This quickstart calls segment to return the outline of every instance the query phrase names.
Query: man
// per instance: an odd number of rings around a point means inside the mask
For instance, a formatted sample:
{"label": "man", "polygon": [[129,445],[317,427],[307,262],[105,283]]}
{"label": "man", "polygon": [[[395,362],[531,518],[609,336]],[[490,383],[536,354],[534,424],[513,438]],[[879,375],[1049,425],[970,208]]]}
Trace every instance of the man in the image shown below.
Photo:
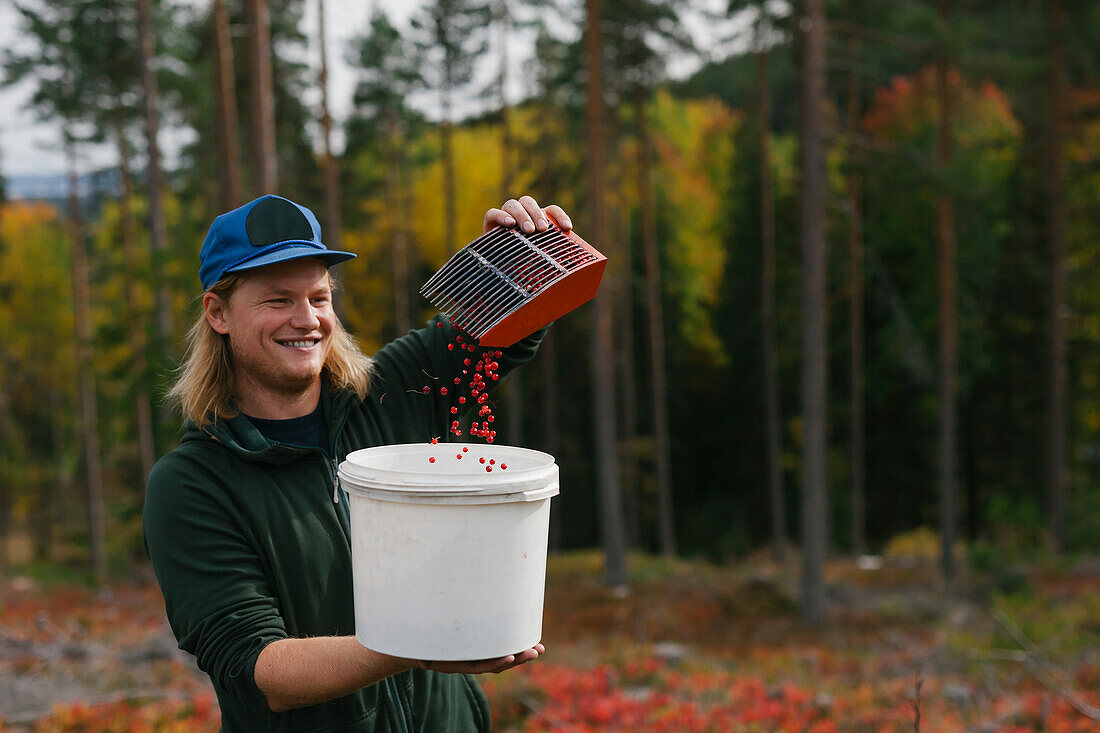
{"label": "man", "polygon": [[[145,543],[164,596],[167,614],[180,645],[212,679],[220,703],[224,731],[462,731],[489,729],[488,703],[471,674],[503,671],[538,657],[543,645],[495,660],[452,662],[401,659],[365,649],[355,639],[348,512],[336,480],[336,467],[349,451],[374,445],[424,441],[446,434],[452,416],[442,396],[422,394],[423,373],[452,374],[461,370],[462,351],[446,349],[456,334],[441,316],[381,349],[372,360],[364,356],[333,314],[329,267],[356,255],[326,249],[313,212],[278,196],[265,196],[215,219],[199,254],[203,312],[189,333],[188,353],[170,397],[181,405],[187,424],[180,446],[159,461],[149,479],[144,516]],[[526,232],[546,229],[550,216],[565,230],[572,225],[560,207],[542,208],[525,196],[485,213],[484,228],[515,226]],[[541,331],[508,348],[498,360],[502,374],[535,355]]]}

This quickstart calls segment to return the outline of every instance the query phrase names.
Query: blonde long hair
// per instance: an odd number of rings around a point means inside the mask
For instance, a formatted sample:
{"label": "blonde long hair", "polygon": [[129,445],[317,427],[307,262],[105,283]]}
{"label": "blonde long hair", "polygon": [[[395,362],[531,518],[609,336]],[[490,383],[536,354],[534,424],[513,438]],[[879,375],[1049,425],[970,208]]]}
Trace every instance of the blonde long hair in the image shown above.
{"label": "blonde long hair", "polygon": [[[203,311],[188,332],[186,354],[179,368],[179,377],[166,396],[169,403],[180,407],[184,418],[189,419],[201,428],[220,419],[233,418],[238,412],[234,400],[235,385],[232,354],[228,337],[215,331],[210,325]],[[332,335],[332,343],[323,368],[329,387],[333,389],[346,389],[354,392],[363,400],[368,394],[373,363],[371,359],[362,353],[355,338],[348,333],[337,318]],[[226,302],[242,281],[242,275],[232,272],[209,289]],[[337,286],[330,274],[330,280],[334,290]]]}

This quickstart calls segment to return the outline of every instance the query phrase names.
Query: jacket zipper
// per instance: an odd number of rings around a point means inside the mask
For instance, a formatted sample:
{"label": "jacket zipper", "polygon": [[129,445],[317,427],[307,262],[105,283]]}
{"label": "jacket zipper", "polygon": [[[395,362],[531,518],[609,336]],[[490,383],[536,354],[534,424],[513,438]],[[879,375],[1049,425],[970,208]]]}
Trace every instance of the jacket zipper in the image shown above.
{"label": "jacket zipper", "polygon": [[398,723],[398,727],[401,733],[409,733],[409,728],[406,722],[405,713],[404,709],[399,697],[399,692],[397,686],[392,677],[387,677],[383,682],[388,701],[391,703],[393,711]]}
{"label": "jacket zipper", "polygon": [[[382,683],[383,689],[396,719],[400,733],[410,733],[403,704],[400,699],[396,683],[392,677],[386,677]],[[338,472],[338,464],[336,458],[326,461],[328,466],[333,486],[333,500],[342,510],[347,523],[350,539],[350,508],[347,502],[346,495],[341,491]],[[346,412],[343,418],[332,435],[331,455],[336,456],[336,446],[347,417]]]}

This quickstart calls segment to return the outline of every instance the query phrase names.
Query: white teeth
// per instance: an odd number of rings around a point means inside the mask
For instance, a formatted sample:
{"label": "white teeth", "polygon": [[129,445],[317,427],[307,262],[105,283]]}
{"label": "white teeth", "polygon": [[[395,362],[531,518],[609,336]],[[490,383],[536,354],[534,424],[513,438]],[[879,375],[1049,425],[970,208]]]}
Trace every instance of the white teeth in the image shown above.
{"label": "white teeth", "polygon": [[307,348],[312,346],[317,342],[310,340],[305,340],[301,341],[291,341],[283,342],[286,346],[290,347],[299,348]]}

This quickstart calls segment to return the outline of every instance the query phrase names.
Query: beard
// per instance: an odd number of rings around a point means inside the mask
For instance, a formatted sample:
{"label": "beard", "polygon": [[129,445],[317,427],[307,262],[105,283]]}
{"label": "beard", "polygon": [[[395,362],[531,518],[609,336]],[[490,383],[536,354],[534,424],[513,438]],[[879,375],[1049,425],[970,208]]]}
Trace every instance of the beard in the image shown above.
{"label": "beard", "polygon": [[269,354],[255,354],[245,349],[233,349],[231,341],[230,348],[235,385],[234,392],[238,392],[242,381],[271,395],[286,398],[293,398],[302,395],[315,385],[321,376],[323,365],[316,368],[294,368]]}

